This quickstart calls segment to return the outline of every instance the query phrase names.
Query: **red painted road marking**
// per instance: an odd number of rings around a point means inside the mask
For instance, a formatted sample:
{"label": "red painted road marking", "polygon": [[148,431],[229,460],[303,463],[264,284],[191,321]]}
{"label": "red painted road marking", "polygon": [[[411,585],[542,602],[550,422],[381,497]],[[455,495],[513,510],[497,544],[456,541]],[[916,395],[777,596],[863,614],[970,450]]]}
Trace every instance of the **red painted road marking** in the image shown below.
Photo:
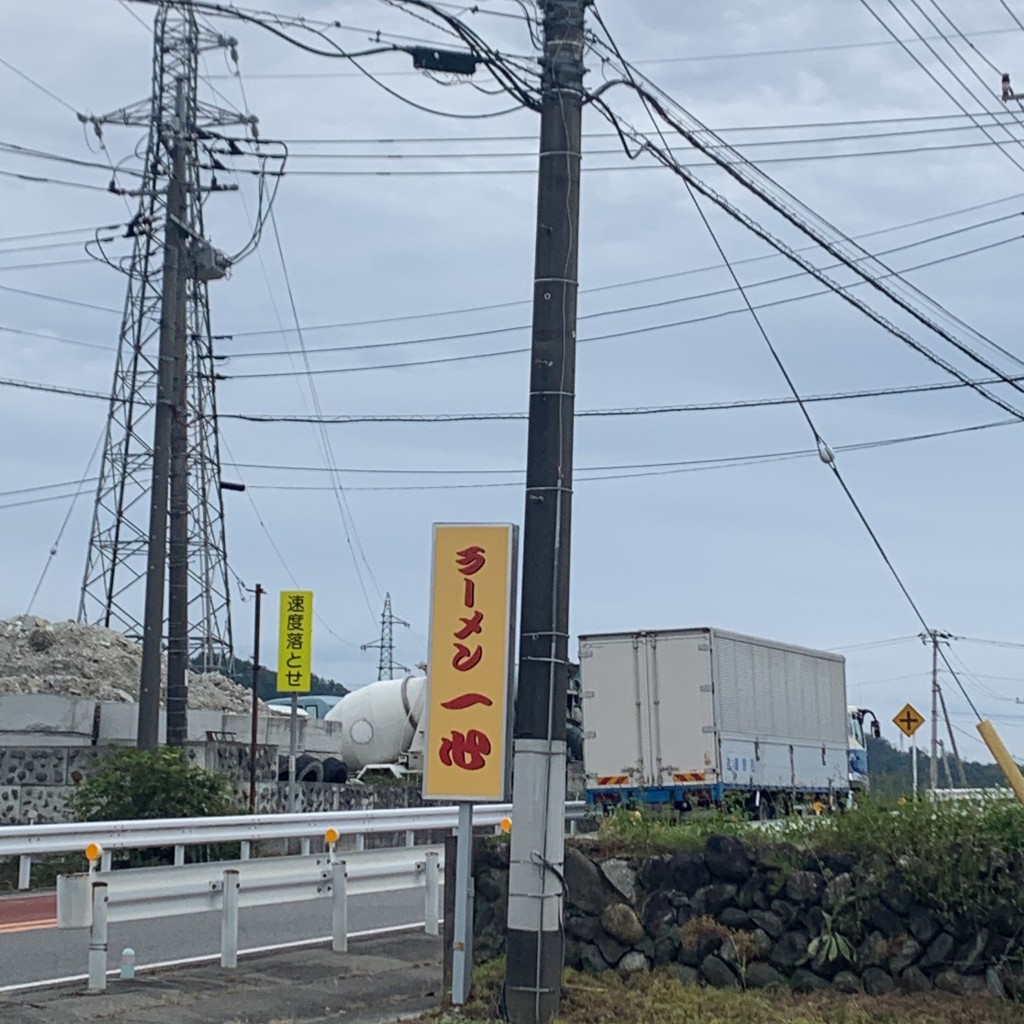
{"label": "red painted road marking", "polygon": [[0,933],[50,927],[56,924],[56,894],[51,892],[30,896],[14,896],[0,898]]}

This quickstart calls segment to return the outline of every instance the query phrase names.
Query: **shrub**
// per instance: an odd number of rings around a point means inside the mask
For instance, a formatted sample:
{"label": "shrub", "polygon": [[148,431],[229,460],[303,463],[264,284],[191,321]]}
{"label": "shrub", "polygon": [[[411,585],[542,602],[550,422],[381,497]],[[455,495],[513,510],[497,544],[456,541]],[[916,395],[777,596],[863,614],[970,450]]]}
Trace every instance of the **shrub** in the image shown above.
{"label": "shrub", "polygon": [[[104,821],[216,816],[241,812],[225,777],[190,763],[185,752],[179,748],[165,747],[155,750],[120,749],[100,763],[95,773],[78,787],[68,804],[72,815],[79,821]],[[190,860],[201,854],[211,859],[237,855],[237,843],[213,848],[189,847]],[[133,852],[130,861],[137,865],[168,862],[173,851],[161,850]]]}

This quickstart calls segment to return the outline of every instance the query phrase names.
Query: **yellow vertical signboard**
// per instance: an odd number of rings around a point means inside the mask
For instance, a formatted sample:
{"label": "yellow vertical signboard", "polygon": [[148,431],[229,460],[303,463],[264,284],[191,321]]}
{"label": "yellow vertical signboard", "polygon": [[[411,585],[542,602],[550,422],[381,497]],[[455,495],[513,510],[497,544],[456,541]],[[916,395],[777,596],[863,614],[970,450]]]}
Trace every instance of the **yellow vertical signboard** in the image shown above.
{"label": "yellow vertical signboard", "polygon": [[423,795],[426,799],[499,802],[507,798],[511,717],[509,707],[513,638],[517,543],[517,528],[509,524],[434,525],[428,700]]}
{"label": "yellow vertical signboard", "polygon": [[308,693],[311,688],[311,654],[313,603],[313,593],[309,591],[281,591],[280,596],[279,639],[278,652],[277,693]]}

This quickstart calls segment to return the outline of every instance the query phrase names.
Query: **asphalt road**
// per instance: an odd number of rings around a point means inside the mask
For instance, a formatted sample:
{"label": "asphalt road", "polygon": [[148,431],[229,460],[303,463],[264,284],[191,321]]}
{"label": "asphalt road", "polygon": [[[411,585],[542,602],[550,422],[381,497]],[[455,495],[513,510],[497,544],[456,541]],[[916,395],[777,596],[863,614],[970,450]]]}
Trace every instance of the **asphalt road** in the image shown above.
{"label": "asphalt road", "polygon": [[[109,969],[118,967],[122,948],[130,946],[135,950],[137,966],[220,953],[220,912],[211,912],[188,916],[112,924],[109,929]],[[39,928],[21,932],[0,934],[0,987],[45,981],[83,974],[87,971],[88,929],[63,930]],[[325,937],[331,933],[331,901],[327,900],[239,910],[239,950]],[[355,932],[423,921],[424,901],[423,890],[408,890],[349,897],[349,931]]]}

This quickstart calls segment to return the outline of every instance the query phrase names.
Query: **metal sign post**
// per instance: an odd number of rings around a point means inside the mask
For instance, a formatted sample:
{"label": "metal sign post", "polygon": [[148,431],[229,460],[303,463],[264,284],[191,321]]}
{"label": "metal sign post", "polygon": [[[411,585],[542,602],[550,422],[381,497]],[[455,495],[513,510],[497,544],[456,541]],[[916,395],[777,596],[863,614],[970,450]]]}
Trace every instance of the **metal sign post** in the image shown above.
{"label": "metal sign post", "polygon": [[280,597],[277,692],[291,694],[287,809],[290,814],[297,810],[297,788],[296,773],[298,718],[298,694],[311,692],[311,655],[313,608],[313,595],[311,591],[282,591]]}
{"label": "metal sign post", "polygon": [[464,1006],[469,994],[472,976],[473,891],[472,848],[473,802],[504,801],[508,787],[511,714],[509,704],[514,628],[517,530],[513,525],[434,525],[430,644],[423,798],[459,803],[453,936],[452,1004]]}
{"label": "metal sign post", "polygon": [[924,716],[908,703],[902,708],[892,720],[904,735],[910,738],[911,742],[913,796],[916,801],[918,794],[918,765],[916,735],[917,731],[925,721]]}
{"label": "metal sign post", "polygon": [[918,751],[916,739],[916,735],[911,736],[912,756],[912,791],[915,801],[918,797]]}
{"label": "metal sign post", "polygon": [[472,826],[473,804],[468,802],[458,804],[459,810],[457,837],[455,904],[454,923],[452,987],[452,1005],[463,1006],[468,1000],[472,977],[472,950],[473,932],[472,909],[473,898],[472,859],[472,847],[473,839]]}

